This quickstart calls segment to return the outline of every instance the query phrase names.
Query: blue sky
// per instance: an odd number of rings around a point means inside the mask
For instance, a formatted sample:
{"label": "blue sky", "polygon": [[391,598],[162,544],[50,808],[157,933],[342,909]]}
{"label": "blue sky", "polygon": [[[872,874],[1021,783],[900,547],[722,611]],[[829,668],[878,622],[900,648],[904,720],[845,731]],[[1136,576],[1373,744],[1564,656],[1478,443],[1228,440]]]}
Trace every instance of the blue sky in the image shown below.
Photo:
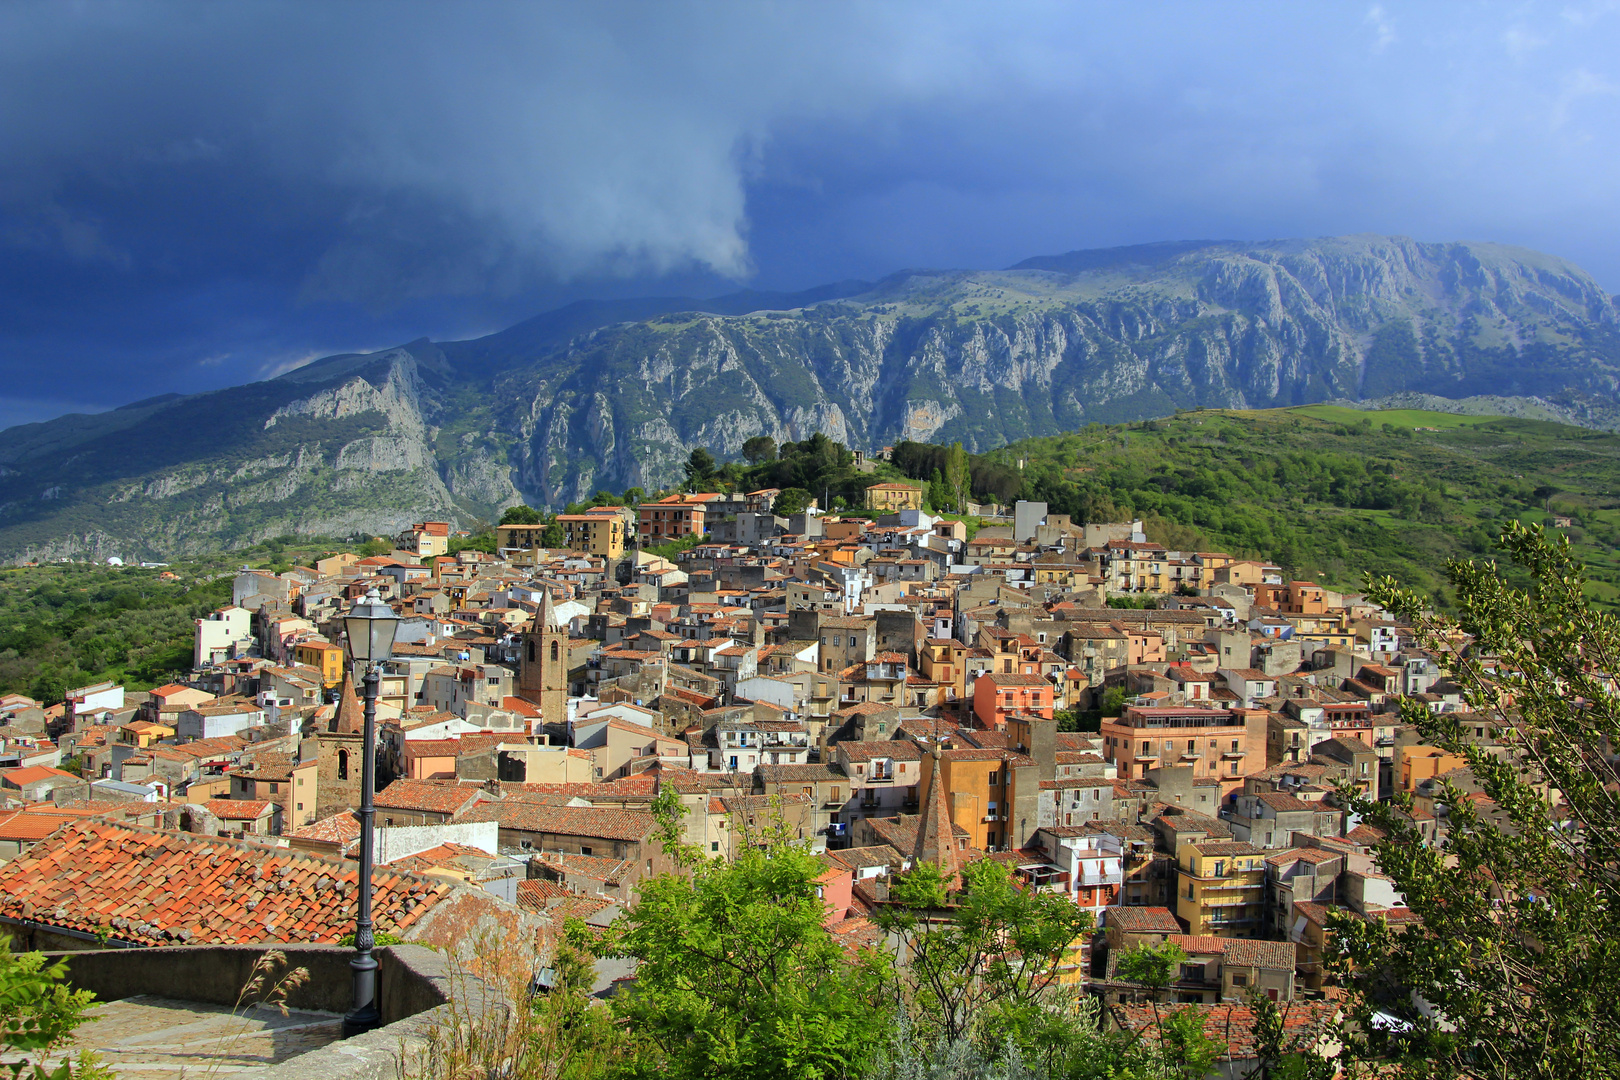
{"label": "blue sky", "polygon": [[1001,267],[1035,254],[1165,239],[1259,239],[1365,232],[1522,244],[1568,257],[1620,292],[1620,4],[1154,4],[1012,3],[620,4],[108,3],[12,3],[0,13],[0,426],[249,381],[333,352],[480,335],[576,297],[797,288],[913,267]]}

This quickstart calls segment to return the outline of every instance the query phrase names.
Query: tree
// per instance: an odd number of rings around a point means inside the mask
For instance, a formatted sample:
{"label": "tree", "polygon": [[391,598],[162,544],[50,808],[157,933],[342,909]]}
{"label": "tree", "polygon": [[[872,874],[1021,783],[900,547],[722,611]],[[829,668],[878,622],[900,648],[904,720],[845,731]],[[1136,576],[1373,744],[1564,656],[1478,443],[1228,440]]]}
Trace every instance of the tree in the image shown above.
{"label": "tree", "polygon": [[1330,923],[1339,948],[1333,963],[1348,988],[1356,1054],[1393,1063],[1403,1076],[1515,1078],[1617,1075],[1620,1050],[1620,780],[1608,748],[1620,745],[1620,704],[1607,681],[1620,667],[1620,619],[1590,606],[1583,569],[1572,557],[1568,540],[1510,520],[1499,537],[1504,550],[1529,576],[1529,587],[1516,587],[1493,563],[1453,560],[1446,571],[1455,593],[1456,616],[1436,615],[1419,595],[1386,578],[1369,581],[1368,596],[1406,621],[1462,688],[1470,713],[1434,714],[1407,698],[1401,717],[1429,743],[1466,759],[1475,795],[1450,779],[1442,785],[1445,837],[1433,846],[1422,841],[1405,794],[1386,804],[1348,792],[1355,812],[1385,835],[1374,848],[1379,867],[1405,899],[1411,917],[1396,921],[1339,914]]}
{"label": "tree", "polygon": [[1058,963],[1079,947],[1080,936],[1089,930],[1093,919],[1065,894],[1021,888],[1006,863],[981,859],[962,868],[962,890],[950,893],[939,866],[923,861],[895,879],[890,888],[891,905],[873,915],[880,929],[901,939],[903,954],[910,958],[899,976],[903,997],[914,1006],[913,1019],[924,1032],[950,1042],[985,1039],[996,1043],[1006,1027],[1023,1028],[1041,1011],[1044,998],[1055,988]]}
{"label": "tree", "polygon": [[938,470],[935,470],[927,488],[927,501],[936,513],[951,510],[961,511],[961,506],[957,504],[953,491],[944,481]]}
{"label": "tree", "polygon": [[743,457],[754,466],[763,462],[775,460],[777,453],[776,441],[770,436],[761,435],[752,437],[745,441],[742,448]]}
{"label": "tree", "polygon": [[[86,1013],[97,1001],[90,991],[70,989],[66,982],[69,968],[64,960],[49,963],[42,952],[12,953],[8,937],[0,940],[0,1045],[11,1059],[19,1052],[40,1059],[57,1050],[87,1018]],[[112,1077],[91,1053],[82,1052],[71,1062],[66,1062],[48,1072],[35,1060],[31,1074],[32,1080],[68,1080],[75,1077]],[[11,1066],[13,1074],[21,1077],[28,1064],[24,1058]]]}
{"label": "tree", "polygon": [[717,468],[716,460],[708,450],[702,447],[696,447],[691,452],[684,468],[688,488],[694,489],[712,478]]}
{"label": "tree", "polygon": [[813,497],[810,492],[802,488],[788,488],[781,491],[776,498],[773,510],[775,514],[786,516],[800,513],[804,511]]}
{"label": "tree", "polygon": [[564,529],[554,516],[546,525],[541,534],[541,547],[549,549],[563,548],[567,542]]}
{"label": "tree", "polygon": [[816,889],[826,866],[778,823],[768,827],[730,863],[710,858],[682,841],[681,805],[672,788],[665,788],[654,804],[664,848],[684,871],[642,881],[636,905],[616,924],[601,946],[605,953],[638,959],[636,991],[613,998],[612,1011],[637,1037],[635,1074],[681,1077],[840,1077],[860,1071],[888,1031],[892,1008],[884,990],[889,980],[887,958],[869,951],[851,960],[823,924],[827,910]]}
{"label": "tree", "polygon": [[1165,942],[1159,945],[1143,944],[1122,954],[1116,965],[1116,972],[1120,978],[1148,987],[1160,1057],[1160,1074],[1185,1080],[1201,1080],[1210,1070],[1224,1048],[1205,1036],[1203,1015],[1196,1009],[1177,1010],[1167,1017],[1160,1015],[1159,998],[1179,976],[1180,966],[1189,959],[1185,952],[1176,942]]}
{"label": "tree", "polygon": [[499,523],[501,525],[532,525],[541,523],[542,515],[540,510],[522,504],[510,507],[505,510]]}
{"label": "tree", "polygon": [[946,485],[952,492],[956,507],[960,510],[965,509],[968,498],[971,493],[968,455],[960,442],[956,442],[947,450],[943,474]]}

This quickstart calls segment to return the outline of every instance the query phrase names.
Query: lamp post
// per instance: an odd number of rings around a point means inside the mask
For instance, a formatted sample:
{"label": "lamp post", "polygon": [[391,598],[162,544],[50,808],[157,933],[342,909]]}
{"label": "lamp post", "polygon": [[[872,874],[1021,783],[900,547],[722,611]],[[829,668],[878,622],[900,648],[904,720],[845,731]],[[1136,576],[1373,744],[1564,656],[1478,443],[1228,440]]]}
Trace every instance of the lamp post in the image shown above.
{"label": "lamp post", "polygon": [[363,730],[360,819],[360,863],[357,884],[359,901],[355,933],[355,954],[350,963],[354,980],[354,1008],[344,1017],[343,1034],[345,1038],[376,1028],[381,1023],[377,997],[377,960],[373,957],[372,878],[374,847],[375,725],[380,663],[392,653],[399,618],[374,587],[365,598],[355,603],[343,620],[349,649],[357,670],[363,671]]}

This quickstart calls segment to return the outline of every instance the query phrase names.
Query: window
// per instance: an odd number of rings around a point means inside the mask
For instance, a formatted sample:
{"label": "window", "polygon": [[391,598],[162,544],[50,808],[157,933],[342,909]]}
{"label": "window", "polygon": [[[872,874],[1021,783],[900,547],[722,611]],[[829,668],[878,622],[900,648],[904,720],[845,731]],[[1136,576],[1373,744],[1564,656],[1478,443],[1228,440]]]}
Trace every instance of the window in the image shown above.
{"label": "window", "polygon": [[852,636],[849,639],[849,647],[853,648],[857,646],[857,641],[856,637]]}
{"label": "window", "polygon": [[1196,750],[1196,740],[1192,739],[1187,739],[1187,752],[1190,754]]}
{"label": "window", "polygon": [[988,782],[991,787],[998,786],[1000,776],[999,772],[994,771],[989,774]]}
{"label": "window", "polygon": [[1231,750],[1236,753],[1240,748],[1240,740],[1234,738],[1231,742]]}
{"label": "window", "polygon": [[556,662],[560,660],[560,644],[556,641],[552,641],[550,649],[551,661]]}
{"label": "window", "polygon": [[271,782],[269,785],[270,791],[273,794],[279,793],[279,783],[275,782]]}
{"label": "window", "polygon": [[527,644],[527,661],[531,663],[535,662],[536,654],[534,641],[531,639]]}
{"label": "window", "polygon": [[1232,985],[1236,987],[1243,987],[1248,985],[1248,978],[1246,974],[1240,973],[1233,973],[1231,977]]}
{"label": "window", "polygon": [[300,802],[296,804],[297,810],[302,811],[304,808],[304,804]]}
{"label": "window", "polygon": [[1150,743],[1144,740],[1141,745],[1141,753],[1146,756],[1150,751]]}
{"label": "window", "polygon": [[581,845],[580,850],[580,855],[592,855],[592,847],[585,845]]}
{"label": "window", "polygon": [[340,780],[348,780],[348,760],[349,756],[348,751],[344,749],[339,749],[337,757],[337,778]]}

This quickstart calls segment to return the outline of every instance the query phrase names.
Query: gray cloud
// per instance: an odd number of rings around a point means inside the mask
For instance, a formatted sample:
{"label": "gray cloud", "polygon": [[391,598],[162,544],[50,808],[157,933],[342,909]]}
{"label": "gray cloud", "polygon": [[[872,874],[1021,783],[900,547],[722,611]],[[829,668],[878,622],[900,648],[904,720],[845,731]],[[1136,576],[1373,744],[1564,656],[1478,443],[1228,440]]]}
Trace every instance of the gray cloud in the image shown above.
{"label": "gray cloud", "polygon": [[1160,239],[1389,231],[1433,239],[1495,239],[1556,251],[1620,288],[1620,13],[1613,4],[1443,7],[1395,2],[1297,5],[891,3],[347,3],[17,3],[0,6],[0,362],[18,397],[78,400],[51,380],[75,377],[111,399],[248,378],[310,353],[491,329],[582,291],[720,289],[739,279],[778,289],[920,265],[1003,265],[1040,252]]}

